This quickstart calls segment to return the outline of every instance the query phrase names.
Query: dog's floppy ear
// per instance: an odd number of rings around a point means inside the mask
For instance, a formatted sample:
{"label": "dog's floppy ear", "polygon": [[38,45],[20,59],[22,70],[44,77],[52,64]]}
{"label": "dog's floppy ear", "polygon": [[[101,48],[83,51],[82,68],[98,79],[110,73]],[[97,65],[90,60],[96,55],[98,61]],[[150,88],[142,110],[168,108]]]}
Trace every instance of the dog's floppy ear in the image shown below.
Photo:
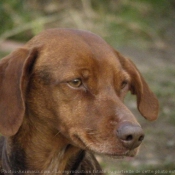
{"label": "dog's floppy ear", "polygon": [[18,130],[22,123],[25,111],[25,96],[27,85],[32,68],[33,65],[37,56],[37,50],[36,48],[29,50],[25,48],[20,48],[4,58],[0,61],[0,133],[5,136],[11,136],[17,133]]}
{"label": "dog's floppy ear", "polygon": [[156,120],[158,116],[159,106],[159,105],[158,101],[156,97],[150,89],[142,76],[134,64],[131,60],[125,58],[117,52],[117,55],[122,65],[126,72],[130,75],[131,79],[131,93],[136,95],[137,97],[137,107],[141,114],[147,119],[151,121],[154,120]]}

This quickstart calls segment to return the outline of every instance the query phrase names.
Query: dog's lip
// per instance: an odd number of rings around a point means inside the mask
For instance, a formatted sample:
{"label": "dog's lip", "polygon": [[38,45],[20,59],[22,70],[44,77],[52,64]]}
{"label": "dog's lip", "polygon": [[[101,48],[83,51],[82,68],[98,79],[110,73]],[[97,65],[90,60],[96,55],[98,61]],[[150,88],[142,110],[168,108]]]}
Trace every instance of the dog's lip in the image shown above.
{"label": "dog's lip", "polygon": [[136,155],[137,151],[135,150],[127,150],[123,152],[121,151],[122,152],[112,153],[106,153],[108,152],[104,153],[96,152],[94,150],[94,153],[96,153],[100,155],[104,155],[108,157],[110,157],[116,159],[120,159],[121,157],[121,159],[125,157],[134,157]]}
{"label": "dog's lip", "polygon": [[137,149],[132,149],[134,150],[129,150],[121,151],[123,150],[116,152],[112,153],[108,152],[104,153],[96,152],[95,151],[93,152],[101,155],[104,155],[111,158],[117,159],[121,159],[127,157],[135,157],[137,153]]}
{"label": "dog's lip", "polygon": [[104,154],[109,157],[115,158],[119,159],[118,158],[130,157],[134,157],[136,153],[133,154],[133,151],[135,150],[129,150],[123,153],[119,153],[109,154],[111,153]]}
{"label": "dog's lip", "polygon": [[82,138],[77,135],[74,135],[74,139],[75,137],[76,139],[80,145],[81,145],[83,149],[88,149],[88,150],[100,155],[105,155],[105,156],[113,158],[118,159],[126,157],[134,157],[136,155],[137,151],[134,150],[136,149],[131,150],[127,149],[118,151],[119,152],[112,152],[114,153],[106,152],[100,152],[96,150],[95,150],[92,148],[87,147],[86,143],[81,139]]}

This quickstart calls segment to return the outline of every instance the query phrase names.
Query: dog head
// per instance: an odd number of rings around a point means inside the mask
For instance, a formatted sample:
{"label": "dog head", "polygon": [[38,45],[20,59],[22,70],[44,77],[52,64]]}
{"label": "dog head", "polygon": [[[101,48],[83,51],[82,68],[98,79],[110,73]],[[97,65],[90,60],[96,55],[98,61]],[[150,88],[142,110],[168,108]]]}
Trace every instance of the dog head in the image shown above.
{"label": "dog head", "polygon": [[16,134],[23,122],[25,116],[29,113],[35,116],[38,120],[46,121],[50,128],[57,130],[72,144],[80,148],[89,150],[113,156],[132,156],[136,154],[138,147],[142,141],[144,136],[143,132],[139,124],[129,109],[124,105],[123,100],[127,92],[130,91],[137,96],[137,107],[141,114],[148,120],[156,120],[158,113],[158,101],[133,63],[121,55],[98,36],[89,32],[67,29],[50,29],[40,34],[32,39],[22,48],[15,51],[0,62],[0,97],[0,130],[3,135],[7,136],[11,136]]}

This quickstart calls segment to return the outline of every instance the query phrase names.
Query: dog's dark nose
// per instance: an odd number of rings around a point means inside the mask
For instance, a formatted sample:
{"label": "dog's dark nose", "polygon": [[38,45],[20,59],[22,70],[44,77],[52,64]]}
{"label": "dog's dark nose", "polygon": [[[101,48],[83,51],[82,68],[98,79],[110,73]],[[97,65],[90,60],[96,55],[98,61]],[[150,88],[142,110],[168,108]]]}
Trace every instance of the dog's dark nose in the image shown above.
{"label": "dog's dark nose", "polygon": [[142,128],[140,126],[132,124],[127,122],[128,123],[121,123],[118,128],[117,133],[118,138],[120,139],[124,147],[128,148],[129,149],[133,149],[139,146],[144,138],[144,134]]}

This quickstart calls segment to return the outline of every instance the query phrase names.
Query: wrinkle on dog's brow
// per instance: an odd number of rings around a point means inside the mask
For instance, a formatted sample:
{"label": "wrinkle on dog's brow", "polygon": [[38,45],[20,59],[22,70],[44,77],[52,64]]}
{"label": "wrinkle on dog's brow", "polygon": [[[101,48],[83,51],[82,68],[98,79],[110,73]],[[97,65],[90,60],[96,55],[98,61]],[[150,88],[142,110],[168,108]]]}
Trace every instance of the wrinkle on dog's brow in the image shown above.
{"label": "wrinkle on dog's brow", "polygon": [[81,72],[81,73],[83,77],[83,78],[87,79],[90,75],[90,70],[86,69],[82,69]]}
{"label": "wrinkle on dog's brow", "polygon": [[35,77],[38,77],[40,81],[42,81],[43,84],[47,85],[53,83],[54,83],[53,77],[51,75],[49,70],[47,69],[49,68],[44,68],[44,69],[36,71],[34,74]]}

